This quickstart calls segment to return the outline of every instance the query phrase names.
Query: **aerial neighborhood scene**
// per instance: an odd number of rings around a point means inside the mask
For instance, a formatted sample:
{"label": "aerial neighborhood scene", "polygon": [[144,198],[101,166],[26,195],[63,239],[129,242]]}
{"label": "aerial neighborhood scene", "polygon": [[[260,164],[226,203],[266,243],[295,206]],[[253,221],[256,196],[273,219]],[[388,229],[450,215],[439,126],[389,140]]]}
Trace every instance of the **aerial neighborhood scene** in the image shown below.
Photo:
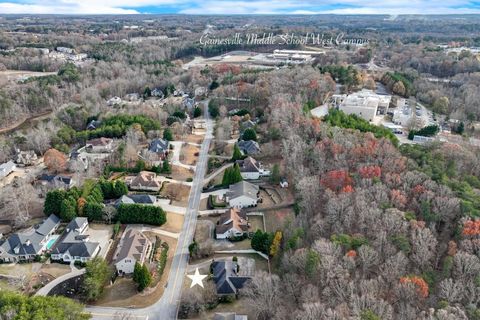
{"label": "aerial neighborhood scene", "polygon": [[324,1],[184,1],[80,1],[0,0],[0,320],[75,320],[98,319],[137,320],[203,319],[229,320],[480,320],[480,4],[475,1]]}

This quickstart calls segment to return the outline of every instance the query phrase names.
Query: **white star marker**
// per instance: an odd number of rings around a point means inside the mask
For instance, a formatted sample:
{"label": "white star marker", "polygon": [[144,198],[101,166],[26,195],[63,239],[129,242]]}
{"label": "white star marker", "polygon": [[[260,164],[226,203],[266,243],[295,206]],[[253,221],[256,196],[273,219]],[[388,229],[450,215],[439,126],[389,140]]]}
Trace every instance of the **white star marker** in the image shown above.
{"label": "white star marker", "polygon": [[198,268],[196,268],[195,274],[191,275],[187,275],[192,281],[190,288],[194,287],[197,284],[203,288],[204,288],[204,286],[202,280],[208,276],[206,275],[201,275]]}

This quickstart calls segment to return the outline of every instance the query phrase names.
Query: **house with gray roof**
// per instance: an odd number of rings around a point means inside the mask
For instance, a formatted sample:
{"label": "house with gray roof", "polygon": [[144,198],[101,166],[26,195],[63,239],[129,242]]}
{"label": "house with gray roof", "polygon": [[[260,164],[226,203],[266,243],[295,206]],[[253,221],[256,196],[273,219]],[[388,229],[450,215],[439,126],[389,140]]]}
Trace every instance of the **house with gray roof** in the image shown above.
{"label": "house with gray roof", "polygon": [[160,157],[162,159],[163,159],[168,155],[169,147],[169,141],[164,139],[153,139],[149,145],[148,151],[154,153]]}
{"label": "house with gray roof", "polygon": [[230,185],[228,190],[225,195],[226,196],[226,200],[232,208],[237,208],[252,207],[257,205],[259,197],[259,187],[251,183],[244,181],[243,181]]}
{"label": "house with gray roof", "polygon": [[241,289],[250,278],[246,276],[240,276],[238,273],[238,266],[236,262],[227,260],[225,261],[214,261],[212,264],[213,273],[213,277],[218,295],[228,295],[237,294],[239,289]]}
{"label": "house with gray roof", "polygon": [[0,165],[0,179],[4,178],[6,177],[16,169],[16,166],[14,162],[13,161],[9,161]]}
{"label": "house with gray roof", "polygon": [[255,154],[260,153],[261,150],[259,145],[256,141],[250,140],[244,141],[246,140],[239,140],[237,144],[239,148],[243,155],[251,155]]}
{"label": "house with gray roof", "polygon": [[248,180],[255,180],[260,178],[261,177],[269,176],[270,175],[270,171],[263,168],[262,164],[253,158],[249,156],[242,160],[237,160],[236,162],[239,166],[242,178]]}
{"label": "house with gray roof", "polygon": [[72,176],[66,175],[58,175],[42,174],[38,180],[38,182],[45,190],[46,191],[54,189],[62,189],[67,190],[74,186],[76,183]]}
{"label": "house with gray roof", "polygon": [[0,261],[5,262],[9,262],[30,261],[50,249],[56,239],[54,234],[60,223],[60,219],[55,215],[51,215],[36,227],[22,233],[14,233],[0,244]]}
{"label": "house with gray roof", "polygon": [[114,256],[114,261],[118,274],[132,274],[134,271],[135,263],[143,264],[145,262],[152,247],[151,241],[142,233],[130,228],[123,235],[117,248],[117,250]]}
{"label": "house with gray roof", "polygon": [[88,124],[86,128],[88,130],[94,130],[100,127],[102,123],[100,120],[96,120],[95,119],[91,120]]}
{"label": "house with gray roof", "polygon": [[122,204],[136,204],[151,205],[155,204],[157,200],[155,196],[150,195],[146,194],[133,194],[129,195],[124,195],[115,202],[115,207],[117,207],[121,205]]}
{"label": "house with gray roof", "polygon": [[153,88],[155,89],[151,90],[151,95],[152,97],[156,97],[162,99],[164,98],[164,92],[159,88]]}
{"label": "house with gray roof", "polygon": [[93,242],[89,241],[89,235],[85,233],[88,229],[88,220],[84,217],[75,217],[67,226],[63,234],[54,247],[51,253],[51,259],[54,260],[68,263],[76,261],[82,262],[86,262],[95,257],[100,251],[100,246],[98,242]]}
{"label": "house with gray roof", "polygon": [[17,150],[15,161],[19,166],[27,166],[36,165],[38,162],[38,158],[36,154],[33,150],[23,151]]}

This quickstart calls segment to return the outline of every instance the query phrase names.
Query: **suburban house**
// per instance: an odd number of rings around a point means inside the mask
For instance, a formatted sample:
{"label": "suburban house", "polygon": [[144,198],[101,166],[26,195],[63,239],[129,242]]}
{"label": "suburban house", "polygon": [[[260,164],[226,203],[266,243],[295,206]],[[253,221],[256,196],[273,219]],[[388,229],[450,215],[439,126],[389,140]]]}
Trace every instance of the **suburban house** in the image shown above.
{"label": "suburban house", "polygon": [[45,190],[46,191],[54,189],[62,189],[67,190],[76,185],[75,181],[72,176],[60,175],[42,174],[38,180],[38,182]]}
{"label": "suburban house", "polygon": [[88,124],[86,128],[88,130],[94,130],[100,127],[102,122],[98,120],[91,120]]}
{"label": "suburban house", "polygon": [[187,97],[182,101],[183,106],[189,111],[192,111],[195,105],[195,99]]}
{"label": "suburban house", "polygon": [[14,233],[0,245],[0,261],[5,262],[9,262],[28,261],[33,260],[36,256],[40,255],[51,248],[56,239],[54,233],[57,229],[60,223],[60,219],[56,215],[51,215],[36,227],[24,233]]}
{"label": "suburban house", "polygon": [[116,269],[119,274],[132,274],[134,270],[135,263],[143,264],[147,258],[149,252],[152,247],[152,244],[150,240],[140,232],[133,229],[128,229],[124,234],[121,239],[117,248],[116,252],[114,256],[114,261]]}
{"label": "suburban house", "polygon": [[126,94],[125,99],[126,100],[130,102],[134,102],[140,100],[140,95],[137,93],[128,93],[130,94]]}
{"label": "suburban house", "polygon": [[233,312],[228,312],[224,313],[215,313],[213,320],[248,320],[248,316],[246,315],[239,315]]}
{"label": "suburban house", "polygon": [[283,176],[280,180],[280,187],[283,188],[288,188],[289,184],[288,185],[288,180],[284,177]]}
{"label": "suburban house", "polygon": [[38,161],[38,158],[36,154],[33,150],[23,151],[17,150],[17,154],[14,162],[20,166],[29,166],[36,165]]}
{"label": "suburban house", "polygon": [[212,264],[213,273],[213,277],[218,295],[225,295],[236,294],[239,289],[243,288],[244,285],[251,277],[241,276],[238,275],[238,267],[236,262],[227,260],[225,261],[214,261]]}
{"label": "suburban house", "polygon": [[270,175],[270,171],[264,169],[261,163],[257,161],[253,158],[249,156],[248,157],[242,160],[237,160],[236,162],[239,166],[242,178],[248,180],[253,180],[258,179],[261,177],[268,176]]}
{"label": "suburban house", "polygon": [[87,141],[85,147],[86,151],[92,153],[109,153],[113,151],[113,139],[102,137],[100,138],[92,139]]}
{"label": "suburban house", "polygon": [[206,96],[208,91],[206,87],[197,87],[196,89],[195,87],[194,93],[195,97]]}
{"label": "suburban house", "polygon": [[13,161],[9,161],[0,165],[0,179],[4,178],[14,171],[16,168],[16,166],[14,162]]}
{"label": "suburban house", "polygon": [[115,206],[117,207],[122,204],[135,204],[152,205],[156,203],[156,197],[151,195],[141,194],[134,194],[130,195],[124,195],[115,202]]}
{"label": "suburban house", "polygon": [[142,171],[134,178],[128,183],[131,190],[139,190],[154,191],[156,192],[160,190],[162,184],[158,181],[156,179],[156,174],[152,172],[144,171]]}
{"label": "suburban house", "polygon": [[252,207],[257,205],[259,197],[259,187],[251,183],[244,181],[243,181],[230,185],[228,190],[225,195],[226,196],[226,200],[232,208],[237,208]]}
{"label": "suburban house", "polygon": [[114,106],[120,104],[122,101],[120,97],[116,96],[111,98],[107,101],[107,105],[110,106]]}
{"label": "suburban house", "polygon": [[256,154],[260,152],[260,147],[258,143],[256,141],[250,140],[244,141],[246,140],[240,140],[237,144],[242,154],[247,155],[251,155]]}
{"label": "suburban house", "polygon": [[162,90],[159,88],[153,88],[155,89],[151,90],[151,95],[152,97],[156,97],[161,99],[164,98],[164,94]]}
{"label": "suburban house", "polygon": [[244,236],[244,234],[248,232],[249,225],[247,215],[246,217],[246,212],[242,212],[240,209],[232,208],[222,214],[219,219],[215,228],[215,234],[217,239],[225,239]]}
{"label": "suburban house", "polygon": [[67,226],[64,233],[58,241],[51,253],[51,259],[57,261],[68,262],[66,263],[77,261],[86,262],[95,257],[99,252],[101,248],[98,242],[89,242],[89,235],[85,234],[88,229],[88,220],[84,217],[75,217]]}
{"label": "suburban house", "polygon": [[168,155],[169,147],[169,141],[164,139],[156,139],[152,140],[149,146],[148,150],[153,153],[157,154],[162,159],[163,159]]}
{"label": "suburban house", "polygon": [[256,123],[251,120],[247,120],[243,122],[242,121],[241,126],[242,132],[246,130],[247,129],[251,128],[255,128],[256,124]]}

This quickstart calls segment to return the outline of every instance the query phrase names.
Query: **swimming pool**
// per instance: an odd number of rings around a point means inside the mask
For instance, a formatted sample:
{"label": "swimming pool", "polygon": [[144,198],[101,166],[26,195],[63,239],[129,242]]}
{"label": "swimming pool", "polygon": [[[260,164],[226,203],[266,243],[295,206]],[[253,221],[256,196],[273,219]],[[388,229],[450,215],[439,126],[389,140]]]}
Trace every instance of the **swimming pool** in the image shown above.
{"label": "swimming pool", "polygon": [[47,250],[50,250],[54,243],[55,243],[59,236],[57,235],[53,235],[48,241],[45,247],[46,247]]}

